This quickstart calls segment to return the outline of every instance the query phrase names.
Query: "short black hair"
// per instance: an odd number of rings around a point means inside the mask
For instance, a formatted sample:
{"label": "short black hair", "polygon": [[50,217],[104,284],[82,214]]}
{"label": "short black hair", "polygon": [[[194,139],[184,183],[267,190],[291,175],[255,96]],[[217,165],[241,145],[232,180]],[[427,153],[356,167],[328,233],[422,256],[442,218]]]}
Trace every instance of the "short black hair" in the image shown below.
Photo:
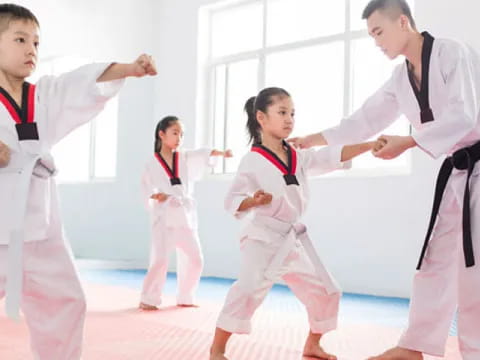
{"label": "short black hair", "polygon": [[14,4],[0,4],[0,33],[6,30],[11,21],[15,21],[19,20],[30,21],[34,22],[38,27],[40,27],[38,19],[35,16],[30,10],[24,7]]}
{"label": "short black hair", "polygon": [[383,11],[387,11],[394,12],[394,15],[397,17],[402,14],[406,16],[409,20],[412,27],[416,29],[416,25],[414,20],[409,6],[406,0],[371,0],[367,5],[364,10],[362,14],[362,19],[368,19],[376,10]]}

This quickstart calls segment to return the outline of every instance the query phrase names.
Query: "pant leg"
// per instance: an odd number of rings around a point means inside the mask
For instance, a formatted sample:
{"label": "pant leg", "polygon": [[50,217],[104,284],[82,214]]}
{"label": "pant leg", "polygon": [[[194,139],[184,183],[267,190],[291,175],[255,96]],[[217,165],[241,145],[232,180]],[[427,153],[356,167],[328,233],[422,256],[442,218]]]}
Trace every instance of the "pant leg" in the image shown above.
{"label": "pant leg", "polygon": [[461,227],[461,211],[455,194],[452,175],[446,188],[429,244],[421,269],[415,275],[410,306],[408,327],[400,339],[399,346],[405,348],[436,356],[443,356],[450,328],[457,304],[457,292],[458,284],[457,280],[459,261],[459,256],[462,232]]}
{"label": "pant leg", "polygon": [[177,275],[178,287],[177,302],[178,304],[189,305],[194,304],[194,295],[199,283],[203,267],[203,256],[198,235],[196,230],[186,229],[182,229],[177,232],[176,238],[178,238],[177,245]]}
{"label": "pant leg", "polygon": [[292,291],[301,302],[305,305],[308,315],[309,322],[312,333],[323,334],[337,328],[339,304],[341,294],[340,290],[332,294],[328,294],[322,281],[316,273],[315,269],[307,254],[305,249],[299,244],[292,252],[287,259],[286,266],[286,272],[282,277]]}
{"label": "pant leg", "polygon": [[36,360],[80,360],[81,353],[86,306],[84,294],[70,253],[62,239],[50,239],[31,243],[26,243],[24,247],[24,280],[21,305],[30,333],[32,351]]}
{"label": "pant leg", "polygon": [[164,286],[166,281],[169,256],[174,249],[175,243],[171,229],[164,229],[159,226],[154,226],[152,229],[152,235],[150,259],[150,265],[143,283],[143,287],[141,297],[141,302],[154,306],[159,306],[162,302],[162,295]]}
{"label": "pant leg", "polygon": [[[471,217],[472,238],[475,260],[475,266],[466,269],[462,250],[459,254],[459,272],[458,279],[459,285],[458,294],[458,333],[459,345],[463,360],[476,360],[480,359],[480,174],[471,177],[470,187],[471,195],[470,205]],[[463,191],[459,191],[459,197],[463,199]],[[463,186],[459,188],[463,190]]]}
{"label": "pant leg", "polygon": [[232,333],[250,333],[251,329],[251,319],[255,311],[263,301],[273,284],[273,282],[265,277],[265,271],[273,256],[277,247],[256,240],[248,239],[244,239],[242,245],[242,253],[240,274],[238,279],[232,286],[227,295],[224,306],[219,316],[217,323],[217,327]]}

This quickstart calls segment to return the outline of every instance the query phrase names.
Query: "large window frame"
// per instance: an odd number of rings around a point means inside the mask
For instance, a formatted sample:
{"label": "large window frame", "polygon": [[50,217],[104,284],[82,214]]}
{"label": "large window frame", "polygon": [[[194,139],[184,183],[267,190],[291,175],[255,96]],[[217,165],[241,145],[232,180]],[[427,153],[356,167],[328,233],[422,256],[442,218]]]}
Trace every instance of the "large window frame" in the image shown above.
{"label": "large window frame", "polygon": [[[242,0],[240,1],[227,1],[202,8],[200,19],[200,44],[199,49],[203,47],[203,53],[199,52],[200,70],[204,73],[200,77],[200,81],[204,80],[199,89],[205,93],[198,96],[203,105],[200,109],[200,119],[199,126],[202,127],[204,141],[218,148],[229,148],[228,139],[229,124],[227,99],[229,98],[229,67],[240,62],[254,59],[258,60],[257,89],[265,88],[266,80],[266,60],[269,55],[339,42],[343,43],[344,58],[343,99],[343,117],[349,116],[353,110],[353,95],[354,85],[352,81],[353,67],[353,45],[355,41],[369,38],[368,32],[364,29],[352,29],[352,2],[358,0],[336,0],[345,2],[344,31],[326,36],[318,36],[313,38],[276,45],[267,45],[267,21],[270,2],[276,0]],[[263,11],[263,26],[261,47],[252,50],[216,57],[212,55],[212,17],[221,12],[233,10],[238,7],[247,6],[251,4],[261,4]],[[376,168],[355,168],[349,174],[367,173],[383,175],[387,173],[405,173],[410,171],[411,165],[410,153],[402,155],[403,159],[396,165],[392,159],[386,168],[381,165]],[[215,91],[217,79],[216,75],[218,67],[226,67],[223,89],[224,94],[219,94]],[[215,173],[226,173],[233,172],[233,170],[227,171],[228,163],[224,160],[222,164],[216,168]],[[406,135],[411,133],[410,127],[404,120],[405,124],[401,126],[404,132],[397,135]],[[215,116],[219,106],[223,108],[223,117]],[[317,131],[323,130],[320,126]]]}

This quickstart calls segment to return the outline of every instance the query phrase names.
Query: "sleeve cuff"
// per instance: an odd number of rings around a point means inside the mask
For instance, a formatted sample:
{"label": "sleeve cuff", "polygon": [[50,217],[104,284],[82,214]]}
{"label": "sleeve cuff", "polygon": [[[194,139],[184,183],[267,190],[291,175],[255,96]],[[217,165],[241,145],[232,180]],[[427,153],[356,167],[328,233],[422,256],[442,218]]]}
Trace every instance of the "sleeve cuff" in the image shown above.
{"label": "sleeve cuff", "polygon": [[352,162],[350,161],[342,162],[341,159],[343,147],[343,145],[330,145],[329,147],[328,145],[329,153],[329,161],[331,165],[332,168],[337,169],[347,169],[351,168],[351,166]]}
{"label": "sleeve cuff", "polygon": [[238,211],[238,209],[241,204],[245,199],[245,197],[238,196],[232,200],[231,205],[230,211],[235,218],[240,219],[244,218],[249,212],[249,210],[243,211]]}
{"label": "sleeve cuff", "polygon": [[425,146],[425,142],[423,138],[419,132],[418,132],[411,135],[412,137],[415,141],[419,149],[420,149],[426,153],[433,158],[437,159],[438,158],[444,153],[442,152],[437,152],[433,151]]}

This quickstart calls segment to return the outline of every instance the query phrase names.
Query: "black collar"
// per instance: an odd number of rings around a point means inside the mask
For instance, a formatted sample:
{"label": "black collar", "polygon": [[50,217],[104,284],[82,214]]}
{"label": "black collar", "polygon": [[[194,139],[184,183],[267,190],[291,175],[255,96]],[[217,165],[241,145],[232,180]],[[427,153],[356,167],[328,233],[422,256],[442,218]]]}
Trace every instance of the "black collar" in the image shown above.
{"label": "black collar", "polygon": [[420,118],[422,123],[433,121],[434,119],[433,113],[430,106],[429,99],[429,82],[430,62],[434,39],[428,32],[423,32],[422,35],[424,38],[422,49],[421,59],[422,69],[420,88],[419,90],[415,83],[414,73],[411,69],[411,64],[406,58],[406,64],[409,80],[413,91],[420,107]]}

